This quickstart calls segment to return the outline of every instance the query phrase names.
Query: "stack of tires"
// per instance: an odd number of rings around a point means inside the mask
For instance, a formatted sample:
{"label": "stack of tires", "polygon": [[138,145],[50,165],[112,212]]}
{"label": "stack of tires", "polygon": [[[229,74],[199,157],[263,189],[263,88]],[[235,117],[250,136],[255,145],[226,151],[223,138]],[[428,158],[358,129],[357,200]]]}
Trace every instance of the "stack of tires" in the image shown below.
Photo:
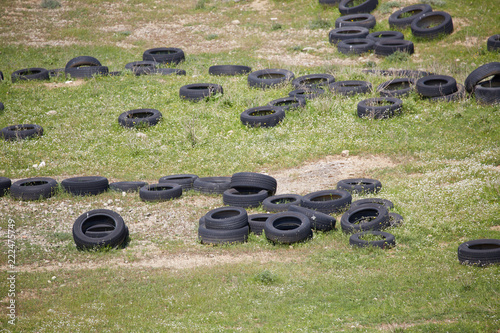
{"label": "stack of tires", "polygon": [[98,209],[86,212],[77,218],[73,225],[73,239],[78,249],[85,250],[94,250],[102,248],[110,247],[112,248],[124,245],[127,241],[129,234],[128,228],[125,224],[123,218],[117,213],[113,211],[105,209]]}
{"label": "stack of tires", "polygon": [[228,207],[221,207],[210,211],[199,220],[198,237],[199,241],[203,244],[226,244],[243,243],[247,241],[249,232],[248,219],[248,215],[245,209],[240,207],[226,206]]}
{"label": "stack of tires", "polygon": [[481,104],[491,105],[500,103],[500,62],[492,62],[483,65],[477,68],[469,74],[464,83],[467,92],[474,94],[477,102]]}

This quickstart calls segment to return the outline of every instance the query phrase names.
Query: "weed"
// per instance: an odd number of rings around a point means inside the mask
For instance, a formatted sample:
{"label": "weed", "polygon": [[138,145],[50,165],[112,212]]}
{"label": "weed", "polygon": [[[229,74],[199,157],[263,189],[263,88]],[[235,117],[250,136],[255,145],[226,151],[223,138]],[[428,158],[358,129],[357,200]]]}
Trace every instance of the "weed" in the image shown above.
{"label": "weed", "polygon": [[219,37],[218,34],[210,34],[205,37],[206,40],[210,40],[217,39]]}
{"label": "weed", "polygon": [[207,0],[198,0],[195,6],[196,11],[197,10],[200,9],[205,9],[205,6],[207,2]]}
{"label": "weed", "polygon": [[446,6],[446,0],[422,0],[422,3],[432,5],[430,6],[434,6],[441,7]]}
{"label": "weed", "polygon": [[61,7],[61,5],[59,1],[55,0],[44,0],[41,2],[41,6],[42,8],[51,9],[55,9]]}
{"label": "weed", "polygon": [[269,270],[265,270],[259,273],[254,276],[254,281],[267,285],[276,283],[279,281],[279,277],[270,271]]}
{"label": "weed", "polygon": [[273,23],[271,27],[271,30],[274,31],[283,29],[283,26],[279,23]]}
{"label": "weed", "polygon": [[391,63],[396,62],[406,62],[410,59],[411,55],[409,53],[405,52],[396,51],[385,58],[387,62]]}
{"label": "weed", "polygon": [[331,27],[332,27],[332,23],[328,20],[325,20],[319,17],[318,18],[312,21],[310,21],[309,25],[309,29],[313,30],[320,29],[327,29]]}

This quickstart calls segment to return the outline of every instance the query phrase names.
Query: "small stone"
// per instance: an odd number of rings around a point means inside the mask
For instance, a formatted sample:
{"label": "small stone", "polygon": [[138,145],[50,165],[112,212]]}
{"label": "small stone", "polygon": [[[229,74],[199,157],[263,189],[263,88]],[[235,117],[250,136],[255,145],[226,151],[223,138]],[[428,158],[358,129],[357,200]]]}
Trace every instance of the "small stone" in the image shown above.
{"label": "small stone", "polygon": [[115,209],[119,212],[123,211],[123,208],[119,207],[118,207]]}
{"label": "small stone", "polygon": [[311,47],[306,47],[301,50],[304,52],[315,50],[315,48]]}
{"label": "small stone", "polygon": [[274,21],[278,20],[278,18],[271,18],[272,21]]}
{"label": "small stone", "polygon": [[122,193],[122,197],[125,197],[127,194],[124,190]]}
{"label": "small stone", "polygon": [[48,115],[54,115],[58,113],[54,110],[51,110],[46,113]]}
{"label": "small stone", "polygon": [[349,155],[349,150],[344,150],[341,152],[341,156],[344,157],[348,157]]}
{"label": "small stone", "polygon": [[239,25],[240,23],[240,21],[238,20],[233,20],[231,23],[234,25]]}
{"label": "small stone", "polygon": [[56,276],[52,276],[52,278],[50,279],[55,280],[56,278]]}
{"label": "small stone", "polygon": [[147,135],[144,133],[140,133],[140,132],[135,135],[139,138],[147,138]]}

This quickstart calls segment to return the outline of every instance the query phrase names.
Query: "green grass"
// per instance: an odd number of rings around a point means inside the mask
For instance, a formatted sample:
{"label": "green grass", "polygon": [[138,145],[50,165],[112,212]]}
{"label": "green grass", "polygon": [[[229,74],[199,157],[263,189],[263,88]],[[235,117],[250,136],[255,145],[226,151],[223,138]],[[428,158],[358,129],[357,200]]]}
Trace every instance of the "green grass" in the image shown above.
{"label": "green grass", "polygon": [[[9,219],[16,223],[16,284],[17,326],[7,324],[7,296],[0,301],[0,328],[16,332],[222,332],[245,331],[278,332],[499,332],[500,266],[472,267],[458,264],[457,245],[473,238],[500,238],[500,127],[498,106],[478,106],[473,97],[456,103],[432,103],[413,93],[403,99],[403,112],[396,117],[382,121],[359,119],[355,111],[358,102],[377,93],[343,97],[328,92],[299,111],[288,112],[284,121],[275,128],[247,128],[238,119],[242,111],[287,95],[292,85],[266,90],[248,88],[247,77],[210,77],[208,67],[219,64],[242,64],[256,69],[286,68],[298,75],[329,72],[338,80],[366,80],[376,87],[390,78],[364,74],[361,69],[420,69],[455,77],[461,84],[472,70],[484,63],[498,61],[498,54],[486,51],[486,39],[496,32],[495,1],[435,2],[436,10],[448,10],[454,19],[455,32],[438,40],[417,40],[407,28],[404,36],[415,43],[415,55],[342,57],[328,41],[328,31],[340,13],[313,0],[284,1],[117,1],[65,1],[62,9],[49,11],[17,4],[15,26],[7,19],[0,21],[0,67],[6,78],[0,85],[0,100],[6,107],[0,114],[0,128],[13,124],[34,123],[44,127],[44,135],[37,139],[15,142],[0,141],[0,176],[16,179],[39,176],[62,179],[83,175],[102,175],[113,181],[144,180],[153,183],[168,174],[193,173],[202,176],[227,176],[240,171],[276,173],[329,157],[335,164],[318,164],[313,174],[363,157],[364,167],[352,171],[352,176],[381,179],[383,190],[375,196],[391,200],[405,220],[400,227],[386,230],[396,236],[396,248],[386,249],[349,247],[349,236],[341,232],[339,214],[335,232],[317,232],[311,241],[292,245],[273,245],[260,236],[250,235],[248,243],[229,246],[205,246],[197,241],[198,219],[208,211],[222,205],[221,197],[189,191],[179,199],[157,203],[142,202],[137,195],[109,191],[96,197],[74,197],[60,190],[50,199],[31,202],[16,201],[8,195],[0,199],[0,232],[4,241]],[[124,70],[125,63],[140,60],[145,49],[162,46],[180,47],[186,51],[186,61],[176,67],[186,70],[187,76],[135,76],[130,73],[71,82],[60,76],[45,82],[10,83],[11,72],[28,67],[63,68],[68,60],[79,55],[93,55],[112,71]],[[71,236],[75,218],[89,210],[106,208],[120,212],[130,229],[130,241],[125,248],[96,251],[77,251]],[[122,112],[138,108],[156,108],[164,115],[158,126],[126,130],[116,120]],[[179,87],[196,82],[221,83],[225,94],[195,104],[179,99]],[[390,30],[386,19],[395,2],[383,0],[376,11],[377,31]],[[0,276],[6,282],[7,243],[2,240],[0,262],[4,271]],[[290,174],[304,182],[303,194],[310,191],[307,174]],[[379,157],[392,162],[383,168],[369,163]],[[325,187],[335,187],[335,181],[324,176]],[[0,283],[0,293],[7,295],[8,283]],[[2,2],[0,8],[7,13],[13,5]],[[336,156],[349,149],[350,158]],[[272,18],[278,18],[281,28],[274,27]],[[311,46],[315,52],[300,52]],[[33,168],[44,160],[45,167]],[[264,212],[261,207],[249,212]]]}

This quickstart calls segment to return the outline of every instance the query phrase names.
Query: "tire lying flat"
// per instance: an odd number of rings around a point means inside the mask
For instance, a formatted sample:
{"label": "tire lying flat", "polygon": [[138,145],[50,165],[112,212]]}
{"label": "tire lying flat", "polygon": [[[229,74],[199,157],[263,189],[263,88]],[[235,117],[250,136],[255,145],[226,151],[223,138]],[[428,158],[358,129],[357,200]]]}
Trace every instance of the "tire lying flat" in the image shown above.
{"label": "tire lying flat", "polygon": [[461,264],[472,265],[484,266],[494,264],[500,264],[500,239],[479,239],[465,242],[459,245],[458,250],[458,259]]}
{"label": "tire lying flat", "polygon": [[78,249],[95,249],[109,246],[114,247],[121,246],[128,236],[128,229],[125,224],[123,218],[117,213],[113,211],[105,209],[97,209],[95,210],[89,211],[79,216],[73,224],[73,238]]}
{"label": "tire lying flat", "polygon": [[18,125],[14,125],[8,126],[4,128],[0,131],[0,136],[5,140],[19,140],[24,139],[35,138],[43,135],[43,129],[41,126],[34,124],[22,124]]}
{"label": "tire lying flat", "polygon": [[98,176],[85,176],[81,177],[75,177],[66,179],[61,182],[61,184],[64,190],[74,195],[84,196],[87,195],[97,195],[104,192],[108,189],[109,185],[108,179],[104,177]]}
{"label": "tire lying flat", "polygon": [[12,197],[18,199],[27,201],[31,201],[48,198],[54,195],[58,188],[58,184],[56,180],[51,178],[41,177],[37,177],[33,178],[23,179],[13,183],[10,187],[10,193]]}

